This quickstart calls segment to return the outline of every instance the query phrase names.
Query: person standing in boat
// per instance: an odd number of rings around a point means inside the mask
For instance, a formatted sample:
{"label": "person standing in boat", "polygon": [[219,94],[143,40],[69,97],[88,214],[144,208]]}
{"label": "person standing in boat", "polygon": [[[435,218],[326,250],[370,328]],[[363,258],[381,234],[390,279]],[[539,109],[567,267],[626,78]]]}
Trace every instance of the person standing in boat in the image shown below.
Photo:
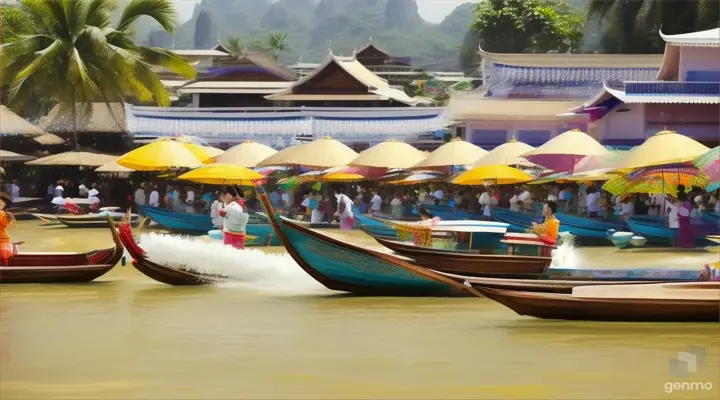
{"label": "person standing in boat", "polygon": [[223,237],[225,245],[229,245],[237,249],[244,250],[244,245],[246,233],[246,227],[249,217],[244,211],[243,207],[244,203],[244,198],[240,197],[236,189],[231,187],[226,187],[223,192],[222,198],[225,206],[219,211],[219,215],[223,218]]}
{"label": "person standing in boat", "polygon": [[340,229],[345,230],[349,230],[353,228],[354,222],[354,217],[352,211],[352,200],[345,194],[343,188],[338,188],[335,192],[335,196],[337,201],[338,207],[337,212],[334,214],[340,219]]}
{"label": "person standing in boat", "polygon": [[683,192],[678,192],[677,217],[678,224],[677,237],[677,245],[681,248],[694,248],[694,241],[690,217],[693,208],[692,204],[688,199],[688,195]]}
{"label": "person standing in boat", "polygon": [[17,245],[23,244],[20,242],[13,244],[9,235],[7,232],[7,227],[11,224],[15,224],[15,218],[12,213],[5,211],[5,208],[12,203],[9,197],[2,195],[4,196],[0,196],[0,260],[3,265],[8,265],[9,259],[17,253]]}
{"label": "person standing in boat", "polygon": [[480,195],[479,201],[478,201],[482,208],[483,217],[487,219],[491,219],[493,209],[497,206],[498,202],[494,195],[494,190],[489,187]]}
{"label": "person standing in boat", "polygon": [[210,207],[210,213],[211,219],[213,226],[222,229],[223,225],[223,218],[220,214],[220,212],[223,208],[222,195],[220,192],[216,193],[216,199],[212,203]]}
{"label": "person standing in boat", "polygon": [[533,222],[531,231],[539,236],[543,242],[554,245],[557,241],[559,234],[559,230],[560,222],[555,215],[557,211],[557,204],[553,201],[548,201],[543,205],[542,214],[545,218],[543,224],[538,224],[537,222]]}

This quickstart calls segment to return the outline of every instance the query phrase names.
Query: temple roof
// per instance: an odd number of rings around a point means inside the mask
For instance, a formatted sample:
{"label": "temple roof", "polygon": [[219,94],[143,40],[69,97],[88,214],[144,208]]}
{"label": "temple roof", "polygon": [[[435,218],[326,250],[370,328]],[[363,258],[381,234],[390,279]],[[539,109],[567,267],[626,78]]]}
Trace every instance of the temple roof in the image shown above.
{"label": "temple roof", "polygon": [[662,54],[636,54],[632,55],[624,54],[576,54],[554,53],[492,53],[484,51],[480,47],[479,52],[482,57],[493,62],[515,66],[538,67],[571,67],[594,68],[658,68],[662,61]]}
{"label": "temple roof", "polygon": [[[346,99],[341,96],[350,96],[346,100],[361,100],[365,99],[357,96],[367,96],[366,100],[394,100],[409,105],[415,105],[421,102],[426,102],[425,100],[412,98],[402,91],[392,88],[385,79],[381,78],[369,70],[362,64],[354,58],[338,57],[331,54],[323,64],[310,74],[297,81],[292,87],[275,94],[265,97],[270,100],[341,100]],[[295,93],[295,89],[304,86],[325,69],[332,65],[336,65],[340,68],[352,78],[367,88],[367,93],[359,94],[303,94]]]}
{"label": "temple roof", "polygon": [[271,94],[279,92],[291,86],[293,82],[287,81],[224,81],[200,80],[189,83],[181,88],[178,93],[184,94],[207,93],[251,94]]}
{"label": "temple roof", "polygon": [[374,58],[379,56],[383,58],[383,64],[411,66],[412,58],[410,57],[394,57],[384,50],[372,43],[369,43],[364,46],[355,52],[355,56],[360,59],[364,59],[364,57]]}
{"label": "temple roof", "polygon": [[667,35],[659,31],[659,33],[663,40],[667,43],[674,46],[703,47],[720,47],[720,28],[716,28],[708,30],[674,35]]}

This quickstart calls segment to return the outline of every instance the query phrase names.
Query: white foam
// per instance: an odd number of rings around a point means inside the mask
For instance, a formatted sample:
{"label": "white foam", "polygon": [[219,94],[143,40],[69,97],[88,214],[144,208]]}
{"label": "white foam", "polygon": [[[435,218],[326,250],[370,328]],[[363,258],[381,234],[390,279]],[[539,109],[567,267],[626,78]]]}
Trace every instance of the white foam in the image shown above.
{"label": "white foam", "polygon": [[299,267],[288,254],[269,254],[257,249],[237,250],[218,241],[207,241],[197,238],[154,233],[150,232],[141,234],[139,244],[150,260],[161,264],[174,265],[182,264],[187,269],[203,273],[216,274],[230,278],[232,287],[243,287],[264,292],[295,294],[325,292],[329,291]]}
{"label": "white foam", "polygon": [[583,268],[580,255],[574,243],[574,236],[570,234],[562,235],[562,240],[560,245],[552,251],[552,259],[550,267],[553,268]]}

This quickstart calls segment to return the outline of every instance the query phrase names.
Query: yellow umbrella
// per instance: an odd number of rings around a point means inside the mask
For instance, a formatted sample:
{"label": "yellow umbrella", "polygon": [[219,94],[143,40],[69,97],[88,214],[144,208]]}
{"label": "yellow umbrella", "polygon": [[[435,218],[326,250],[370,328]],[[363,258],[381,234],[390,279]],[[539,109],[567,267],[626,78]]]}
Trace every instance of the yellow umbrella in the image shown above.
{"label": "yellow umbrella", "polygon": [[361,181],[366,179],[363,175],[352,173],[343,172],[347,167],[335,167],[320,171],[312,171],[301,174],[297,177],[303,182],[313,182],[317,181],[334,182],[346,182]]}
{"label": "yellow umbrella", "polygon": [[229,149],[214,159],[217,163],[232,164],[252,168],[256,167],[260,162],[277,153],[277,151],[268,146],[251,141],[247,141]]}
{"label": "yellow umbrella", "polygon": [[628,170],[646,167],[681,163],[693,161],[701,155],[710,150],[708,147],[688,137],[672,131],[662,131],[649,138],[641,145],[630,151],[628,155],[616,165],[614,167],[619,170]]}
{"label": "yellow umbrella", "polygon": [[218,185],[228,184],[245,185],[252,185],[253,180],[265,179],[265,177],[257,172],[245,167],[231,164],[208,164],[181,175],[177,179],[182,180],[186,180],[198,183]]}
{"label": "yellow umbrella", "polygon": [[138,171],[160,171],[175,168],[196,168],[212,161],[212,157],[207,151],[205,147],[190,143],[186,143],[168,138],[163,139],[149,143],[122,156],[116,160],[117,164]]}
{"label": "yellow umbrella", "polygon": [[519,165],[527,167],[536,166],[520,156],[535,149],[534,147],[519,141],[513,139],[497,147],[486,154],[472,164],[472,168],[474,168],[489,165]]}
{"label": "yellow umbrella", "polygon": [[423,160],[428,156],[423,152],[406,143],[392,139],[376,145],[361,152],[357,158],[348,165],[357,166],[382,168],[397,169],[406,169],[414,166]]}
{"label": "yellow umbrella", "polygon": [[533,177],[521,170],[503,165],[487,165],[464,172],[450,178],[449,183],[461,185],[489,185],[494,184],[498,185],[507,184],[516,184],[531,181]]}
{"label": "yellow umbrella", "polygon": [[207,143],[197,137],[181,134],[168,138],[159,138],[154,141],[172,140],[201,147],[205,152],[213,158],[215,158],[225,153],[223,150],[207,145]]}
{"label": "yellow umbrella", "polygon": [[425,159],[415,165],[410,169],[418,170],[441,167],[466,165],[471,164],[487,154],[487,151],[471,143],[466,142],[458,138],[443,145],[428,155]]}
{"label": "yellow umbrella", "polygon": [[274,154],[257,164],[258,167],[283,166],[302,166],[325,169],[334,167],[345,166],[358,156],[356,152],[341,142],[330,137],[325,137],[306,144],[301,144],[289,147]]}

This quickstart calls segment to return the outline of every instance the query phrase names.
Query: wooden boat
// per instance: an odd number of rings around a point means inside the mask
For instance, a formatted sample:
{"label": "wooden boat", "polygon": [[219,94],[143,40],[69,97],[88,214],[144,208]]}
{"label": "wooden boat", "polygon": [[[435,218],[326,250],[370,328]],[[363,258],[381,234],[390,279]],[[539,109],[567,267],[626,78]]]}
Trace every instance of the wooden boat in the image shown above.
{"label": "wooden boat", "polygon": [[[147,216],[162,226],[173,232],[192,234],[206,234],[210,231],[219,229],[213,225],[210,215],[205,214],[199,214],[175,212],[166,210],[160,208],[145,206],[141,206],[140,209],[142,214]],[[246,246],[280,246],[281,244],[268,221],[267,215],[260,213],[252,213],[246,228],[246,234],[250,237],[257,238],[252,241],[246,240]]]}
{"label": "wooden boat", "polygon": [[[530,228],[533,222],[542,222],[542,217],[537,214],[525,214],[504,209],[497,208],[493,210],[493,217],[497,220],[511,225],[513,231],[523,231]],[[605,238],[607,237],[607,229],[603,229],[606,225],[598,225],[598,228],[592,228],[573,225],[558,216],[558,220],[560,220],[560,231],[569,233],[583,240],[590,241],[597,243],[606,244]]]}
{"label": "wooden boat", "polygon": [[717,272],[706,265],[702,270],[635,269],[550,269],[537,279],[494,278],[490,277],[475,277],[439,272],[443,275],[476,289],[485,288],[511,290],[530,292],[571,293],[573,288],[580,286],[645,284],[656,283],[685,282],[702,282],[717,279]]}
{"label": "wooden boat", "polygon": [[120,260],[123,254],[123,246],[119,238],[113,235],[115,247],[102,250],[98,250],[85,253],[59,252],[22,252],[10,258],[7,266],[0,265],[0,283],[76,283],[89,282],[103,275],[112,269]]}
{"label": "wooden boat", "polygon": [[[124,214],[119,212],[109,212],[109,214],[101,213],[95,214],[95,213],[80,215],[58,215],[57,220],[61,223],[72,228],[99,228],[107,226],[108,217],[115,221],[120,221],[124,218]],[[131,224],[137,224],[139,220],[139,216],[136,214],[132,214],[131,219]]]}
{"label": "wooden boat", "polygon": [[[663,220],[656,221],[642,220],[631,218],[627,222],[630,229],[635,233],[646,238],[653,243],[659,244],[670,245],[674,239],[672,230],[666,226]],[[720,234],[720,226],[714,223],[710,223],[701,219],[693,219],[691,224],[696,247],[703,247],[712,245],[712,242],[707,240],[705,236]]]}
{"label": "wooden boat", "polygon": [[439,274],[413,264],[409,260],[363,247],[353,245],[339,238],[331,237],[329,232],[323,232],[307,227],[302,224],[285,218],[277,219],[262,186],[258,186],[258,192],[277,233],[288,252],[304,271],[329,289],[363,295],[406,296],[466,296],[470,290],[475,290]]}
{"label": "wooden boat", "polygon": [[175,286],[195,286],[212,284],[221,282],[227,280],[227,277],[216,275],[198,273],[193,271],[184,269],[179,266],[171,266],[159,264],[149,260],[146,255],[143,249],[138,246],[132,234],[131,226],[126,218],[120,222],[116,229],[114,221],[106,221],[110,226],[111,231],[116,238],[125,248],[133,259],[132,264],[138,271],[150,278],[159,282]]}
{"label": "wooden boat", "polygon": [[573,288],[571,294],[549,293],[537,293],[522,291],[482,288],[477,290],[485,296],[500,303],[521,315],[550,319],[608,321],[659,322],[720,322],[720,281],[712,282],[672,283],[633,285],[582,286]]}
{"label": "wooden boat", "polygon": [[535,277],[545,272],[553,259],[548,256],[534,256],[482,254],[422,247],[410,243],[375,237],[377,242],[398,254],[412,259],[418,265],[441,272],[471,276],[511,276],[518,277],[522,276]]}

